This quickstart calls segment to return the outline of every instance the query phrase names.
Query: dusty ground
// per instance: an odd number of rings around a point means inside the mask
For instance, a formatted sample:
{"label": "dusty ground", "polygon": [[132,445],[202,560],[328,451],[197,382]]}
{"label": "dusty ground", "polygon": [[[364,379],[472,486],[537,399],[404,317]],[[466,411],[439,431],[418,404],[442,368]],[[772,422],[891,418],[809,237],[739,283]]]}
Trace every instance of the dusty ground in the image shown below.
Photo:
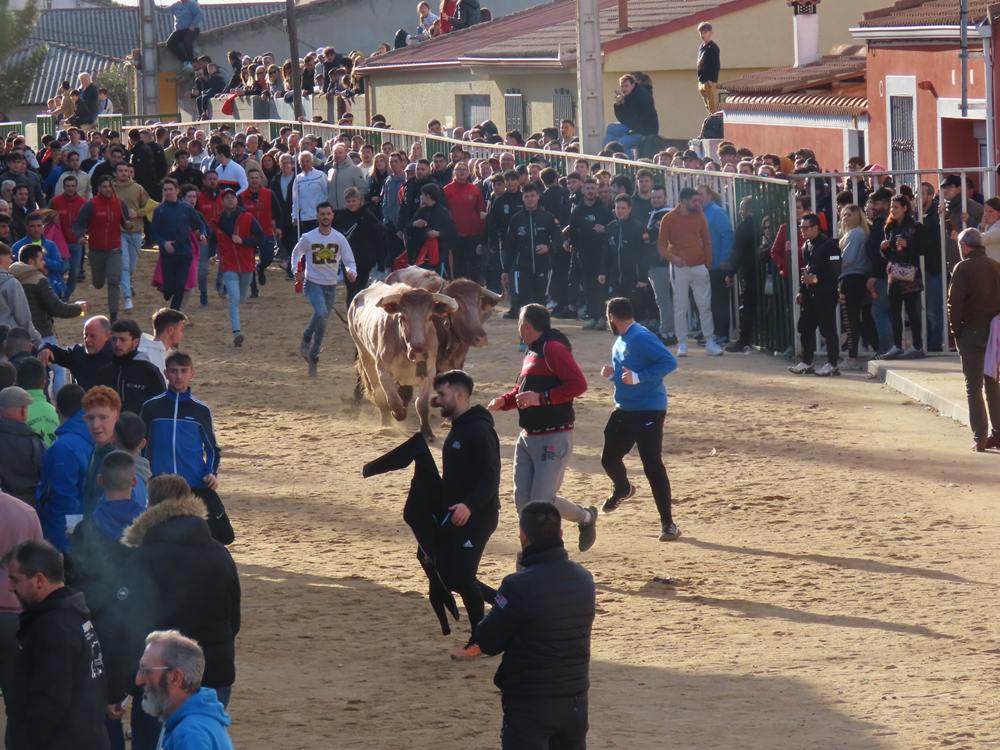
{"label": "dusty ground", "polygon": [[[573,552],[596,576],[599,611],[594,630],[590,746],[594,748],[789,748],[989,748],[1000,744],[996,559],[1000,540],[998,522],[1000,455],[971,455],[966,430],[857,375],[825,380],[787,376],[782,362],[760,355],[708,359],[698,347],[668,381],[671,399],[664,444],[683,540],[662,545],[648,485],[615,514],[600,518],[598,546],[585,555]],[[333,318],[318,380],[309,380],[295,350],[310,308],[275,271],[261,298],[244,307],[245,348],[232,349],[224,302],[213,294],[209,308],[194,307],[185,346],[197,361],[196,393],[213,407],[223,455],[220,487],[238,535],[232,551],[240,566],[244,590],[244,626],[237,643],[238,676],[231,707],[238,749],[293,748],[497,748],[500,702],[491,681],[496,659],[455,666],[446,655],[467,636],[465,621],[443,639],[423,594],[426,586],[400,513],[409,477],[401,473],[363,481],[360,466],[401,440],[405,431],[381,435],[373,407],[352,404],[351,347],[345,329]],[[565,325],[593,388],[579,401],[576,452],[563,494],[598,505],[610,488],[598,462],[611,389],[596,376],[613,339]],[[493,319],[488,350],[474,351],[468,364],[483,402],[510,385],[520,361],[512,322]],[[506,413],[497,420],[503,443],[502,518],[480,571],[494,585],[513,569],[517,527],[509,496],[515,417]],[[157,301],[142,283],[136,317],[144,324]],[[76,340],[79,322],[60,323],[61,341]],[[100,299],[85,283],[77,295]],[[145,280],[153,259],[143,254]],[[637,458],[629,467],[641,479]]]}

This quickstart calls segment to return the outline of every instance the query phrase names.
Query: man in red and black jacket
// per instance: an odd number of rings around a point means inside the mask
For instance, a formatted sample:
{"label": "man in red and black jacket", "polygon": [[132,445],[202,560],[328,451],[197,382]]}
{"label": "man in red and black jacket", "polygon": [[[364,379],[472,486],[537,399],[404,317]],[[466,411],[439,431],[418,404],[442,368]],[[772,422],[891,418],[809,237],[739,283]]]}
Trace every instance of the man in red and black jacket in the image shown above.
{"label": "man in red and black jacket", "polygon": [[262,230],[264,237],[258,248],[259,258],[255,275],[251,280],[251,297],[259,297],[258,283],[261,287],[266,284],[266,270],[274,259],[276,220],[280,209],[270,189],[266,187],[267,181],[262,171],[252,167],[248,172],[248,188],[238,195],[241,206],[254,217]]}
{"label": "man in red and black jacket", "polygon": [[70,252],[70,271],[64,296],[64,301],[69,299],[73,292],[78,281],[83,257],[83,249],[80,239],[73,233],[73,225],[86,201],[78,192],[78,181],[74,176],[68,175],[64,180],[62,193],[54,197],[50,203],[50,207],[58,213],[60,226]]}
{"label": "man in red and black jacket", "polygon": [[117,197],[110,176],[99,180],[94,197],[82,206],[73,224],[73,233],[81,242],[86,235],[88,245],[93,287],[100,290],[107,282],[109,316],[112,321],[116,321],[119,305],[122,264],[121,235],[123,230],[131,230],[131,224],[127,224],[123,204]]}
{"label": "man in red and black jacket", "polygon": [[[203,176],[202,187],[199,191],[197,200],[196,209],[205,221],[208,230],[207,235],[208,240],[207,247],[201,249],[198,268],[198,282],[200,294],[200,304],[205,307],[208,303],[208,282],[209,258],[216,253],[216,232],[218,228],[218,219],[223,210],[218,174],[214,169],[208,169]],[[217,274],[216,288],[221,291],[222,285],[221,274]]]}
{"label": "man in red and black jacket", "polygon": [[531,501],[544,501],[554,504],[563,519],[576,522],[580,527],[579,549],[586,552],[596,541],[597,507],[584,508],[558,495],[573,446],[574,411],[573,400],[587,391],[586,379],[572,354],[570,342],[560,331],[551,328],[549,311],[541,304],[527,304],[520,309],[519,332],[527,350],[516,386],[502,396],[493,399],[487,407],[491,411],[518,409],[521,432],[515,447],[514,470],[514,498],[518,513]]}

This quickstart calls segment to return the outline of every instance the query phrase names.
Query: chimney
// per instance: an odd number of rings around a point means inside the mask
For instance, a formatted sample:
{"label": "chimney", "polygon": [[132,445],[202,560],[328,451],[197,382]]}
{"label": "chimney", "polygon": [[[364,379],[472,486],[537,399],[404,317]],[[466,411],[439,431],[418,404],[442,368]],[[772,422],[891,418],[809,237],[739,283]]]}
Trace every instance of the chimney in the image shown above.
{"label": "chimney", "polygon": [[817,61],[820,57],[819,42],[819,18],[817,8],[821,0],[786,0],[793,9],[793,22],[795,67],[801,67]]}
{"label": "chimney", "polygon": [[628,0],[618,0],[618,18],[619,22],[617,32],[615,32],[620,34],[632,31],[628,24]]}

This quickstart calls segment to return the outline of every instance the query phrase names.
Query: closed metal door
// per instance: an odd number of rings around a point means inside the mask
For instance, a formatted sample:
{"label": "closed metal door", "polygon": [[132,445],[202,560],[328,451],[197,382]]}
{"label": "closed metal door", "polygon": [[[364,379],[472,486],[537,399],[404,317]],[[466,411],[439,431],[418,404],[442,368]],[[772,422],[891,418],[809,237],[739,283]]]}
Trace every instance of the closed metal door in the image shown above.
{"label": "closed metal door", "polygon": [[490,95],[464,95],[462,98],[462,126],[467,130],[480,124],[487,120],[491,119],[490,114]]}
{"label": "closed metal door", "polygon": [[[891,157],[890,170],[915,170],[915,160],[914,103],[913,96],[890,96],[890,123]],[[910,176],[902,178],[902,182],[913,184],[916,178]]]}

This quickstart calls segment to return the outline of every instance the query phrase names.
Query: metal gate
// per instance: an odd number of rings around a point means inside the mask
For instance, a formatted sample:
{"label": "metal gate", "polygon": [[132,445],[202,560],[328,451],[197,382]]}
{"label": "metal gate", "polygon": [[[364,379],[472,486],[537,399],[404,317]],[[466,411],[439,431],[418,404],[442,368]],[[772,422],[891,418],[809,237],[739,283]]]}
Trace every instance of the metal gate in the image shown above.
{"label": "metal gate", "polygon": [[[912,170],[916,169],[915,160],[914,103],[913,97],[907,96],[890,96],[890,125],[891,157],[890,170]],[[912,184],[911,176],[908,184]]]}
{"label": "metal gate", "polygon": [[518,89],[508,89],[505,94],[505,125],[507,131],[516,130],[520,132],[526,137],[526,126],[525,107],[523,93]]}
{"label": "metal gate", "polygon": [[558,128],[561,124],[562,120],[567,119],[575,121],[575,105],[572,92],[564,88],[558,88],[554,90],[553,99],[553,116],[554,120],[553,125]]}

